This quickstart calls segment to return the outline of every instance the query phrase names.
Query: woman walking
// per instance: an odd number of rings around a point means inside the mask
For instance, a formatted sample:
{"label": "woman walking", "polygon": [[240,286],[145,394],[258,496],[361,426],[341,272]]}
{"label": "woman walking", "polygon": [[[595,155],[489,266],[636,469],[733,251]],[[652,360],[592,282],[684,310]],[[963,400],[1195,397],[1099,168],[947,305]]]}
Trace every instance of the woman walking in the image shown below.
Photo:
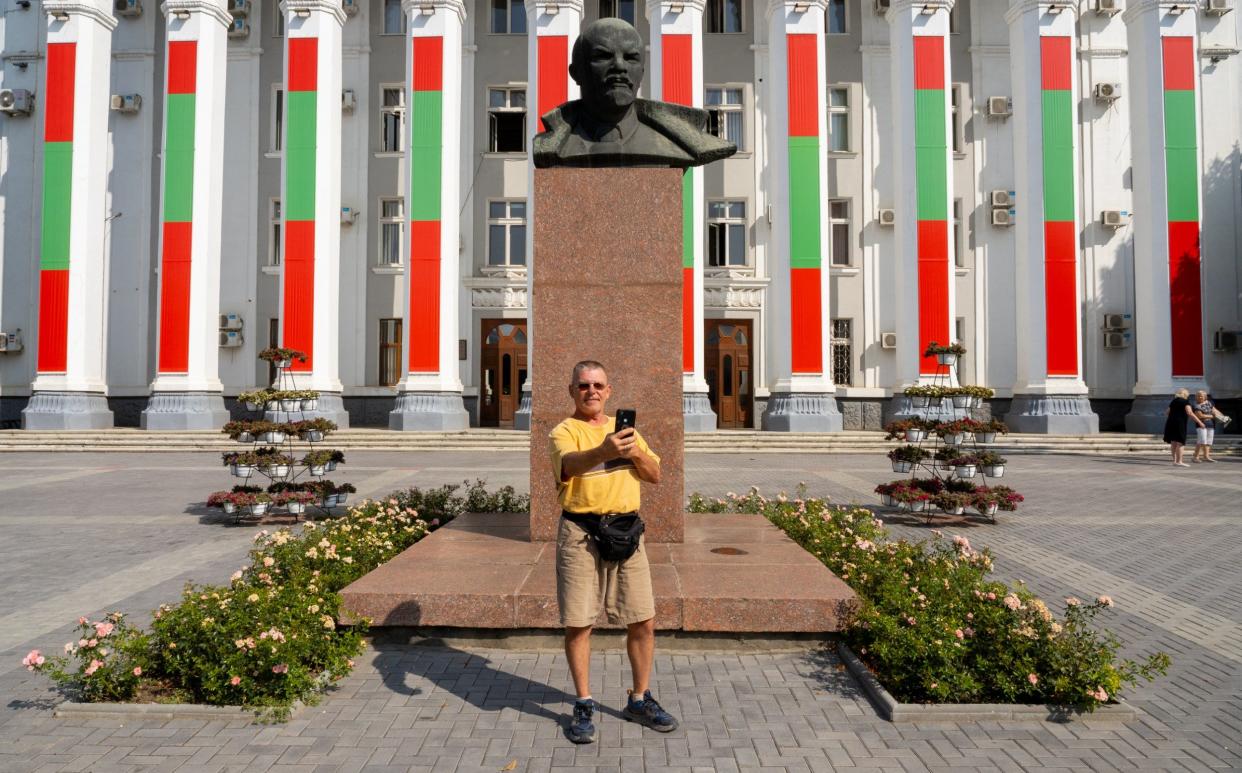
{"label": "woman walking", "polygon": [[1187,417],[1195,422],[1200,428],[1204,427],[1203,423],[1195,414],[1189,400],[1189,392],[1186,388],[1177,389],[1166,413],[1167,417],[1164,429],[1163,440],[1171,445],[1172,462],[1175,466],[1188,467],[1182,460],[1183,449],[1187,438]]}
{"label": "woman walking", "polygon": [[1208,393],[1204,390],[1197,390],[1193,406],[1195,416],[1202,422],[1196,431],[1198,441],[1191,461],[1198,463],[1202,455],[1202,461],[1212,463],[1217,461],[1211,458],[1210,453],[1214,440],[1215,418],[1214,414],[1215,406]]}

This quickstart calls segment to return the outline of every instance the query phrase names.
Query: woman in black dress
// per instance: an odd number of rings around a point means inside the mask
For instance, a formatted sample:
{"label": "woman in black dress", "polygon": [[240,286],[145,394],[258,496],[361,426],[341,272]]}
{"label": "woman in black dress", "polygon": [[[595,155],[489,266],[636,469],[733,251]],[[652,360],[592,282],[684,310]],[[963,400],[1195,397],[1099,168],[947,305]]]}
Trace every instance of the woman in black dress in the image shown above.
{"label": "woman in black dress", "polygon": [[1189,391],[1183,388],[1176,391],[1166,413],[1167,417],[1164,431],[1163,440],[1171,445],[1172,461],[1175,466],[1189,467],[1182,460],[1183,449],[1187,439],[1187,419],[1193,420],[1200,428],[1204,426],[1202,421],[1196,416],[1189,400]]}

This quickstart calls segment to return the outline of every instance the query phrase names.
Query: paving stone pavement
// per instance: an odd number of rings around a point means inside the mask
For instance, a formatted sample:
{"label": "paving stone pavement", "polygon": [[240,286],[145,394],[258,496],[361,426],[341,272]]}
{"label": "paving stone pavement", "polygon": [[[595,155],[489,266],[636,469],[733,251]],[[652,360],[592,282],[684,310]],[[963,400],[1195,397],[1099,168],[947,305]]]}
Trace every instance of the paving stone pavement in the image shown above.
{"label": "paving stone pavement", "polygon": [[[324,700],[286,724],[265,726],[185,720],[128,722],[52,718],[56,692],[17,663],[28,648],[59,649],[77,616],[120,608],[137,614],[175,597],[185,580],[220,581],[241,563],[254,529],[225,526],[195,503],[228,482],[213,454],[6,454],[0,503],[0,771],[503,771],[632,771],[889,769],[898,770],[1241,770],[1242,759],[1242,512],[1238,507],[1242,461],[1175,469],[1158,457],[1012,456],[1005,480],[1028,497],[1022,509],[988,524],[972,521],[925,523],[879,510],[897,533],[918,538],[937,527],[994,549],[1000,577],[1023,580],[1056,606],[1062,596],[1110,594],[1119,606],[1106,620],[1134,657],[1163,648],[1175,659],[1170,674],[1129,694],[1142,717],[1126,724],[1091,720],[1066,724],[1029,721],[894,725],[879,719],[831,654],[658,654],[654,682],[658,698],[683,724],[666,737],[622,721],[618,713],[629,671],[619,653],[597,654],[593,660],[593,692],[606,704],[597,745],[575,747],[560,730],[571,689],[563,658],[555,654],[393,647],[372,648]],[[772,492],[806,482],[809,493],[874,505],[873,485],[893,477],[882,457],[704,453],[687,459],[687,489],[718,495],[753,484]],[[526,489],[525,455],[509,453],[392,454],[355,452],[336,478],[354,482],[364,496],[408,485],[434,485],[478,476]]]}

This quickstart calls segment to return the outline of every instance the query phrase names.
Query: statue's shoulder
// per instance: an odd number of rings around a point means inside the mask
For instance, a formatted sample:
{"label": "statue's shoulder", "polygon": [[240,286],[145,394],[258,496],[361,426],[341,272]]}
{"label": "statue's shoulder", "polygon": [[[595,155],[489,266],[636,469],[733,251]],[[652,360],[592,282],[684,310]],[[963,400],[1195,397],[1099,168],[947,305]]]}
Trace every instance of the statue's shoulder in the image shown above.
{"label": "statue's shoulder", "polygon": [[736,145],[707,132],[708,114],[706,110],[673,103],[639,99],[636,104],[640,121],[655,128],[684,148],[694,158],[694,165],[700,165],[732,156],[737,150]]}
{"label": "statue's shoulder", "polygon": [[578,115],[580,100],[571,100],[551,110],[541,117],[545,130],[536,134],[533,140],[533,160],[536,167],[554,166],[565,142],[571,134]]}

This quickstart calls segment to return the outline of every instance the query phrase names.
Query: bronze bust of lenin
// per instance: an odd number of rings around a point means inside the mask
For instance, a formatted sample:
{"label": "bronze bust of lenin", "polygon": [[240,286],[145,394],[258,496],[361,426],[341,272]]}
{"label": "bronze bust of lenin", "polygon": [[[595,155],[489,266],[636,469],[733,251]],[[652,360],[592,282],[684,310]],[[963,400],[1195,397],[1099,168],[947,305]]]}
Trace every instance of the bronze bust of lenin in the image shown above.
{"label": "bronze bust of lenin", "polygon": [[536,167],[598,167],[631,166],[683,168],[702,165],[734,155],[737,146],[706,132],[708,113],[698,108],[635,98],[644,74],[643,43],[635,27],[618,18],[603,18],[584,27],[573,48],[569,73],[581,89],[582,99],[568,101],[542,117],[546,130],[534,137],[534,163]]}

